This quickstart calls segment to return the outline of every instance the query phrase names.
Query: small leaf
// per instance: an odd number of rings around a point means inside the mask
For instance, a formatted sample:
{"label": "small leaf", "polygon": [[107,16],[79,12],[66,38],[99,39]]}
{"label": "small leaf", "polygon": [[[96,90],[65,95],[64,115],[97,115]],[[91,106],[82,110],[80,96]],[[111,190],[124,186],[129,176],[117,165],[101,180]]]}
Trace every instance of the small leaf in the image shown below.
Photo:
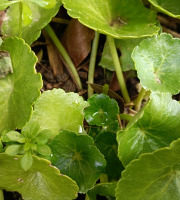
{"label": "small leaf", "polygon": [[103,126],[108,124],[117,119],[117,115],[119,112],[119,108],[117,103],[114,99],[110,99],[109,96],[108,96],[104,94],[96,94],[94,95],[88,99],[88,103],[91,105],[85,109],[85,118],[87,122],[91,125]]}
{"label": "small leaf", "polygon": [[56,4],[56,0],[37,0],[39,1],[35,0],[28,0],[36,4],[41,7],[46,8],[44,9],[49,9],[53,8]]}
{"label": "small leaf", "polygon": [[109,174],[107,175],[114,178],[115,177],[120,177],[121,173],[122,172],[124,168],[117,155],[118,151],[117,153],[118,148],[118,144],[116,140],[116,133],[114,132],[106,131],[102,131],[95,139],[95,144],[102,154],[104,155],[107,162],[105,173]]}
{"label": "small leaf", "polygon": [[155,152],[151,153],[142,154],[137,161],[136,159],[130,163],[123,172],[120,180],[117,185],[116,194],[117,200],[132,200],[130,199],[137,200],[180,200],[180,193],[179,186],[180,178],[179,174],[180,168],[180,138],[171,144],[170,148],[168,147],[157,150]]}
{"label": "small leaf", "polygon": [[115,197],[115,190],[117,183],[117,182],[110,183],[110,182],[108,183],[102,183],[95,185],[92,189],[87,192],[87,197],[88,195],[89,200],[97,200],[97,195],[103,196],[108,197],[106,196]]}
{"label": "small leaf", "polygon": [[47,129],[42,130],[36,137],[35,140],[38,144],[46,144],[51,137],[52,135],[52,131]]}
{"label": "small leaf", "polygon": [[95,146],[93,142],[93,140],[90,136],[81,134],[77,135],[76,133],[66,131],[62,131],[58,136],[56,136],[49,146],[51,147],[52,155],[52,162],[55,166],[59,168],[62,173],[67,175],[76,181],[80,189],[79,193],[84,193],[88,190],[93,186],[100,176],[100,174],[104,172],[104,170],[106,163],[103,156]]}
{"label": "small leaf", "polygon": [[150,100],[146,105],[129,123],[123,132],[121,130],[118,134],[118,138],[117,138],[119,146],[118,147],[118,154],[120,159],[124,165],[127,165],[130,161],[139,157],[143,153],[147,152],[151,152],[159,148],[169,146],[172,141],[180,137],[180,105],[177,101],[173,100],[169,93],[152,93]]}
{"label": "small leaf", "polygon": [[[164,33],[160,34],[162,35],[157,35],[153,37],[143,40],[140,45],[135,48],[132,54],[132,57],[135,63],[135,67],[137,70],[138,76],[144,88],[147,90],[163,92],[170,92],[171,94],[175,94],[179,93],[180,89],[180,83],[179,79],[180,75],[180,67],[179,69],[180,58],[179,54],[180,50],[180,39],[175,38],[173,39],[171,35]],[[147,76],[144,75],[147,74]]]}
{"label": "small leaf", "polygon": [[151,4],[157,8],[160,12],[165,13],[165,14],[175,18],[179,18],[180,20],[180,5],[179,0],[148,0]]}
{"label": "small leaf", "polygon": [[49,146],[45,145],[37,145],[37,150],[36,151],[40,154],[44,156],[49,156],[47,155],[51,154],[51,150]]}
{"label": "small leaf", "polygon": [[5,150],[5,153],[10,156],[14,156],[22,153],[23,149],[23,146],[18,144],[14,144],[14,145],[7,146]]}
{"label": "small leaf", "polygon": [[32,165],[33,161],[32,155],[30,151],[28,151],[22,156],[21,161],[21,167],[26,171],[30,169]]}
{"label": "small leaf", "polygon": [[21,157],[19,156],[14,157],[5,155],[6,154],[0,154],[0,178],[1,176],[0,187],[1,189],[5,189],[7,191],[17,191],[22,195],[22,199],[29,200],[69,200],[76,199],[78,190],[77,184],[73,180],[66,176],[61,174],[57,168],[51,165],[49,161],[38,157],[33,155],[33,163],[31,167],[28,171],[24,171],[21,166],[20,161]]}
{"label": "small leaf", "polygon": [[34,106],[34,111],[30,121],[29,121],[23,129],[23,131],[29,131],[29,130],[33,123],[39,123],[40,127],[40,131],[46,129],[48,129],[52,131],[52,137],[56,136],[59,132],[61,130],[65,130],[65,129],[79,133],[83,133],[83,118],[84,120],[83,110],[85,107],[89,105],[86,101],[84,101],[82,97],[75,93],[65,93],[65,91],[61,89],[53,89],[52,91],[48,91],[44,92],[41,96],[36,102]]}
{"label": "small leaf", "polygon": [[25,139],[19,132],[15,131],[11,131],[7,133],[6,132],[6,136],[9,140],[10,141],[19,142],[20,143],[24,143],[25,141]]}
{"label": "small leaf", "polygon": [[5,9],[11,5],[18,2],[18,0],[14,1],[2,0],[0,0],[0,10],[4,10]]}

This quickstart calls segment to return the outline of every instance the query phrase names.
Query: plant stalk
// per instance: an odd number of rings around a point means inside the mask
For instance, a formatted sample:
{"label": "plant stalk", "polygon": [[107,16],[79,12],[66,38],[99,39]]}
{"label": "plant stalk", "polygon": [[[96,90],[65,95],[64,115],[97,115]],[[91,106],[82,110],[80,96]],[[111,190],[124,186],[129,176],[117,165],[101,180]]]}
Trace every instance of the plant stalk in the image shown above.
{"label": "plant stalk", "polygon": [[134,101],[135,107],[135,111],[139,111],[140,110],[142,101],[146,93],[146,90],[142,87],[140,92],[138,96]]}
{"label": "plant stalk", "polygon": [[82,89],[82,85],[78,74],[76,68],[73,63],[71,59],[63,46],[53,30],[50,25],[47,25],[44,29],[52,40],[59,51],[68,65],[73,74],[77,85],[79,89]]}
{"label": "plant stalk", "polygon": [[3,191],[4,190],[0,189],[0,200],[4,200],[4,196]]}
{"label": "plant stalk", "polygon": [[122,71],[120,63],[117,52],[114,40],[114,38],[110,36],[107,36],[108,43],[110,48],[110,50],[112,57],[115,68],[116,73],[117,77],[121,90],[123,97],[126,103],[129,103],[131,101],[127,90],[126,85]]}
{"label": "plant stalk", "polygon": [[[94,83],[94,74],[95,68],[96,58],[98,46],[100,34],[99,34],[96,30],[94,39],[93,41],[91,54],[90,59],[89,69],[88,76],[88,82],[90,83]],[[94,91],[90,85],[88,83],[88,98],[92,96],[93,95]]]}
{"label": "plant stalk", "polygon": [[22,1],[19,1],[19,37],[22,38],[22,32],[23,20],[22,22],[23,14],[23,5]]}

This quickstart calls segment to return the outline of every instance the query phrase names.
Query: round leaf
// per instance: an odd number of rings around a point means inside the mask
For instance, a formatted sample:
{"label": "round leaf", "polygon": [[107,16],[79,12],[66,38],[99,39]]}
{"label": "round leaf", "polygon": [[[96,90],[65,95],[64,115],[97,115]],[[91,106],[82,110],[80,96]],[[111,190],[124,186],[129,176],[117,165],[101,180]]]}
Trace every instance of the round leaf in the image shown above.
{"label": "round leaf", "polygon": [[132,57],[135,63],[135,67],[137,70],[138,76],[144,88],[148,90],[155,91],[166,92],[170,92],[171,94],[175,94],[179,93],[180,89],[180,83],[179,79],[180,75],[180,69],[179,65],[180,61],[180,39],[173,39],[171,35],[163,33],[164,34],[154,36],[154,37],[143,40],[140,45],[135,48],[132,54]]}
{"label": "round leaf", "polygon": [[111,36],[117,38],[134,38],[147,36],[151,36],[155,34],[159,31],[159,28],[155,26],[156,22],[155,17],[155,13],[145,8],[142,3],[138,0],[90,0],[92,1],[86,0],[62,0],[64,6],[68,11],[69,15],[74,18],[78,18],[80,22],[90,28],[100,32]]}
{"label": "round leaf", "polygon": [[[28,6],[31,11],[32,15],[32,22],[29,24],[23,24],[22,31],[22,37],[26,42],[26,43],[30,44],[34,41],[39,37],[41,33],[41,29],[45,27],[51,20],[52,17],[55,16],[58,11],[61,4],[61,0],[57,0],[57,4],[53,7],[51,9],[47,9],[43,8],[38,5],[39,0],[35,2],[37,3],[26,1],[26,6]],[[1,28],[3,33],[3,35],[12,36],[19,36],[19,13],[19,7],[18,3],[11,5],[7,12]],[[42,3],[43,0],[40,2]],[[26,15],[26,13],[23,14]]]}
{"label": "round leaf", "polygon": [[65,93],[65,91],[61,89],[54,89],[51,91],[47,91],[43,93],[39,99],[35,102],[33,114],[30,121],[29,121],[23,129],[23,131],[29,131],[31,128],[32,124],[37,123],[39,123],[40,129],[41,130],[48,129],[52,131],[52,137],[56,136],[59,132],[61,130],[68,130],[73,131],[78,133],[82,133],[83,131],[83,118],[84,120],[83,110],[85,107],[89,105],[86,101],[84,101],[82,97],[75,93]]}
{"label": "round leaf", "polygon": [[13,68],[13,73],[8,75],[4,78],[0,79],[0,115],[4,117],[0,117],[0,133],[6,129],[11,129],[22,128],[29,119],[32,112],[32,105],[37,98],[40,94],[40,90],[39,90],[42,86],[42,82],[41,75],[35,72],[35,66],[37,59],[33,52],[31,51],[29,46],[22,41],[24,40],[13,37],[11,38],[6,38],[1,47],[0,46],[0,50],[8,51],[10,55]]}
{"label": "round leaf", "polygon": [[119,157],[123,164],[126,165],[132,160],[139,157],[140,154],[147,152],[151,152],[159,148],[167,146],[174,140],[180,137],[180,104],[176,101],[172,99],[170,94],[166,93],[159,93],[161,94],[152,93],[151,98],[147,105],[142,109],[128,125],[124,131],[125,132],[119,132],[118,137],[118,141],[119,145],[118,149],[119,153]]}
{"label": "round leaf", "polygon": [[20,164],[20,156],[12,157],[13,156],[8,156],[4,154],[0,154],[0,175],[1,179],[0,184],[0,188],[4,189],[8,191],[16,191],[20,193],[25,200],[40,200],[44,199],[49,200],[71,200],[76,198],[78,189],[76,183],[66,176],[60,174],[58,169],[51,165],[49,161],[33,156],[33,163],[31,167],[27,172],[23,170]]}
{"label": "round leaf", "polygon": [[163,148],[151,153],[141,155],[139,159],[131,162],[122,174],[122,177],[118,183],[116,190],[116,194],[117,200],[131,200],[129,199],[138,200],[180,200],[180,193],[179,186],[180,178],[179,174],[180,170],[180,139],[179,139],[171,144],[170,148]]}
{"label": "round leaf", "polygon": [[117,115],[119,112],[119,108],[117,103],[114,99],[110,99],[109,96],[108,96],[104,94],[95,94],[88,99],[88,103],[91,105],[85,109],[85,118],[87,122],[91,125],[103,126],[108,124],[116,120],[117,119]]}
{"label": "round leaf", "polygon": [[179,18],[180,20],[180,4],[179,0],[149,0],[149,2],[159,10],[164,13],[175,18]]}
{"label": "round leaf", "polygon": [[62,173],[67,175],[73,179],[74,180],[75,180],[79,187],[81,193],[84,193],[91,188],[92,188],[95,183],[98,179],[102,172],[103,174],[106,163],[103,157],[103,156],[95,146],[91,137],[87,135],[83,135],[81,134],[77,135],[76,133],[66,131],[62,131],[58,136],[56,136],[49,146],[51,147],[52,155],[52,162],[55,166],[59,168]]}
{"label": "round leaf", "polygon": [[108,131],[104,131],[102,132],[96,136],[95,140],[95,144],[102,154],[104,155],[107,162],[105,173],[109,174],[107,175],[114,178],[115,177],[120,177],[121,173],[124,168],[117,155],[118,144],[116,140],[116,134],[117,133]]}

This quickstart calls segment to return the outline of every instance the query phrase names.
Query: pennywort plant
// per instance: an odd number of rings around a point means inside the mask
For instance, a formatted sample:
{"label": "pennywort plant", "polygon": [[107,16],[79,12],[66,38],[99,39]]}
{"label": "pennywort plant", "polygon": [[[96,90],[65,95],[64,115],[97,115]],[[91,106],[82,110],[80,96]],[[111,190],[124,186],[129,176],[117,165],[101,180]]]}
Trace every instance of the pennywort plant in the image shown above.
{"label": "pennywort plant", "polygon": [[[179,188],[180,156],[180,103],[171,96],[180,93],[180,40],[172,37],[170,34],[160,33],[154,10],[158,10],[173,17],[179,18],[180,12],[180,5],[178,0],[153,1],[148,1],[154,6],[152,10],[145,7],[140,0],[93,0],[89,1],[71,0],[41,0],[37,1],[31,0],[0,0],[0,10],[6,9],[6,16],[1,27],[2,37],[0,41],[0,188],[0,199],[4,199],[3,190],[19,192],[25,200],[38,199],[69,200],[78,198],[78,193],[84,194],[86,200],[93,200],[98,199],[98,195],[117,200],[162,200],[167,199],[180,200]],[[91,54],[89,80],[93,82],[93,76],[100,33],[106,35],[106,41],[100,63],[102,67],[111,71],[115,71],[119,82],[123,98],[111,91],[107,85],[99,89],[104,93],[92,95],[91,90],[87,101],[76,93],[65,93],[61,88],[42,92],[42,76],[35,69],[37,58],[29,45],[39,37],[42,29],[49,35],[70,67],[76,79],[78,89],[82,89],[80,80],[71,60],[52,28],[48,24],[58,11],[62,3],[70,16],[79,20],[83,24],[96,31]],[[137,77],[140,81],[141,89],[138,97],[133,102],[129,95],[123,73],[130,70],[137,71]],[[145,106],[141,103],[146,96],[147,100]],[[117,48],[122,53],[121,57],[117,53]],[[94,83],[89,84],[95,87]]]}

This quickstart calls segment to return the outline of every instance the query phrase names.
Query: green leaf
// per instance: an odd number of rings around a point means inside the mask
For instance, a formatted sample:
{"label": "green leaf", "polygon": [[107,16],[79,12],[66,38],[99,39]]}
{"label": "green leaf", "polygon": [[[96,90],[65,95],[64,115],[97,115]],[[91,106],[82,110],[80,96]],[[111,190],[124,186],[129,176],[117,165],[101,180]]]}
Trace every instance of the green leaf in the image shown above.
{"label": "green leaf", "polygon": [[[142,40],[142,38],[135,38],[137,39],[115,40],[116,46],[120,53],[120,57],[119,57],[122,69],[124,71],[134,70],[135,69],[133,59],[132,61],[131,55],[133,50]],[[115,71],[113,60],[111,55],[109,46],[107,40],[106,42],[103,51],[100,63],[98,64],[101,66],[106,69],[110,70],[111,71]]]}
{"label": "green leaf", "polygon": [[14,1],[2,0],[0,0],[0,10],[4,10],[5,9],[11,5],[18,2],[18,0]]}
{"label": "green leaf", "polygon": [[29,0],[29,1],[33,2],[41,7],[46,8],[44,9],[49,9],[53,8],[56,4],[56,0],[37,0],[39,1],[35,0]]}
{"label": "green leaf", "polygon": [[22,156],[21,161],[21,167],[26,171],[31,168],[33,161],[32,155],[30,151],[26,151],[28,152],[24,152],[26,153]]}
{"label": "green leaf", "polygon": [[[4,78],[7,74],[12,73],[13,73],[13,69],[10,56],[8,52],[6,52],[0,51],[0,78]],[[0,45],[1,47],[1,43]]]}
{"label": "green leaf", "polygon": [[172,99],[170,94],[166,93],[152,93],[150,101],[146,105],[134,118],[127,126],[124,132],[119,132],[118,137],[118,142],[119,146],[118,149],[119,153],[119,157],[123,164],[126,165],[132,160],[138,158],[140,154],[147,152],[151,152],[159,148],[169,146],[172,141],[180,137],[180,104],[176,101]]}
{"label": "green leaf", "polygon": [[179,186],[180,178],[179,174],[180,168],[180,139],[179,139],[171,144],[170,148],[163,148],[158,150],[154,152],[141,155],[139,159],[135,160],[130,163],[122,174],[122,177],[118,183],[116,190],[116,194],[117,200],[131,200],[129,199],[138,200],[169,200],[171,199],[176,200],[180,200],[180,193]]}
{"label": "green leaf", "polygon": [[30,24],[31,24],[33,16],[32,15],[31,9],[29,8],[28,4],[23,2],[22,5],[23,3],[23,7],[22,14],[23,22],[24,26],[26,26]]}
{"label": "green leaf", "polygon": [[[58,11],[60,6],[61,6],[61,0],[57,0],[57,4],[50,9],[46,9],[41,7],[37,4],[42,4],[43,1],[36,1],[36,4],[34,2],[26,1],[26,5],[30,8],[32,15],[32,21],[30,24],[26,25],[23,24],[22,31],[22,37],[26,42],[26,43],[30,44],[34,41],[39,37],[41,33],[41,29],[42,29],[50,22],[52,17],[55,16]],[[8,10],[5,18],[3,21],[2,27],[1,27],[3,35],[12,36],[19,36],[19,13],[19,5],[17,4],[13,4]],[[53,3],[54,1],[55,0],[51,1]]]}
{"label": "green leaf", "polygon": [[98,179],[101,173],[103,173],[105,168],[106,162],[103,157],[103,156],[95,146],[93,140],[90,136],[81,134],[77,135],[76,133],[66,131],[62,131],[58,136],[56,136],[49,146],[51,147],[52,155],[52,162],[55,166],[59,168],[62,173],[67,175],[73,179],[74,180],[75,180],[79,187],[81,193],[84,193],[91,188],[92,188],[95,183]]}
{"label": "green leaf", "polygon": [[71,200],[76,198],[77,194],[78,188],[75,182],[65,175],[61,175],[58,169],[51,165],[50,161],[33,156],[33,163],[31,167],[28,171],[24,171],[21,167],[20,162],[20,156],[12,157],[4,154],[0,154],[0,175],[1,179],[0,184],[0,188],[4,189],[8,191],[16,191],[21,194],[23,199],[28,200],[41,200],[45,199],[50,200]]}
{"label": "green leaf", "polygon": [[25,141],[25,139],[19,132],[15,131],[11,131],[7,133],[6,132],[6,136],[9,140],[10,141],[19,142],[20,143],[24,143]]}
{"label": "green leaf", "polygon": [[0,140],[0,153],[2,153],[4,151],[2,142]]}
{"label": "green leaf", "polygon": [[51,154],[51,150],[49,146],[45,145],[37,145],[37,150],[36,151],[40,154],[44,156],[49,156],[47,155]]}
{"label": "green leaf", "polygon": [[51,136],[52,136],[52,131],[47,129],[42,130],[36,137],[35,140],[36,140],[38,144],[46,144]]}
{"label": "green leaf", "polygon": [[135,38],[140,37],[151,36],[158,33],[159,28],[155,26],[156,22],[155,17],[156,17],[155,13],[145,8],[142,3],[138,0],[98,0],[100,1],[94,0],[82,0],[84,1],[79,0],[73,1],[75,0],[62,0],[64,6],[68,11],[68,13],[71,17],[76,18],[83,24],[101,33],[117,38]]}
{"label": "green leaf", "polygon": [[135,48],[132,54],[132,57],[135,63],[135,67],[137,70],[138,76],[143,86],[147,90],[165,92],[170,92],[171,94],[175,94],[179,93],[180,89],[180,83],[179,79],[180,75],[180,67],[179,69],[180,58],[179,54],[180,48],[180,39],[173,39],[171,35],[163,33],[161,35],[157,35],[151,38],[146,39],[142,41],[140,45]]}
{"label": "green leaf", "polygon": [[102,154],[104,155],[107,162],[105,173],[109,176],[114,178],[115,177],[120,177],[121,173],[122,172],[124,168],[117,155],[118,151],[118,144],[116,140],[116,134],[117,133],[108,131],[104,131],[99,134],[98,135],[95,139],[95,144]]}
{"label": "green leaf", "polygon": [[106,196],[116,197],[115,196],[115,189],[117,184],[116,182],[110,183],[110,182],[108,183],[102,183],[95,185],[92,189],[87,192],[87,196],[89,199],[90,200],[97,200],[97,195]]}
{"label": "green leaf", "polygon": [[108,96],[104,94],[95,94],[88,99],[88,103],[91,105],[85,109],[85,118],[87,122],[91,125],[103,126],[108,124],[116,120],[117,119],[117,115],[119,112],[119,108],[117,103],[114,99],[110,99],[109,96]]}
{"label": "green leaf", "polygon": [[11,37],[5,39],[0,49],[4,51],[8,51],[11,57],[12,64],[13,68],[13,74],[9,74],[4,78],[0,80],[0,115],[4,117],[0,117],[0,133],[7,128],[12,130],[17,128],[21,129],[29,119],[32,112],[32,105],[37,98],[40,94],[40,90],[39,90],[42,86],[42,82],[41,75],[35,72],[35,64],[37,59],[32,51],[31,51],[29,45],[25,44],[23,40],[15,37]]}
{"label": "green leaf", "polygon": [[23,149],[23,146],[18,144],[12,144],[14,145],[7,146],[6,150],[5,148],[5,153],[10,156],[14,156],[22,153]]}
{"label": "green leaf", "polygon": [[35,102],[33,114],[30,121],[29,121],[23,129],[23,131],[28,131],[34,122],[39,123],[40,127],[40,131],[46,129],[48,129],[52,131],[52,137],[56,136],[59,132],[61,130],[65,130],[65,129],[79,133],[83,133],[83,118],[84,120],[83,110],[85,107],[89,105],[86,101],[84,101],[82,97],[75,93],[69,92],[71,93],[65,93],[65,91],[61,89],[54,89],[51,91],[47,91],[43,93],[39,99]]}
{"label": "green leaf", "polygon": [[179,18],[180,20],[180,5],[179,0],[148,0],[152,5],[156,7],[159,11],[168,15],[175,18]]}

